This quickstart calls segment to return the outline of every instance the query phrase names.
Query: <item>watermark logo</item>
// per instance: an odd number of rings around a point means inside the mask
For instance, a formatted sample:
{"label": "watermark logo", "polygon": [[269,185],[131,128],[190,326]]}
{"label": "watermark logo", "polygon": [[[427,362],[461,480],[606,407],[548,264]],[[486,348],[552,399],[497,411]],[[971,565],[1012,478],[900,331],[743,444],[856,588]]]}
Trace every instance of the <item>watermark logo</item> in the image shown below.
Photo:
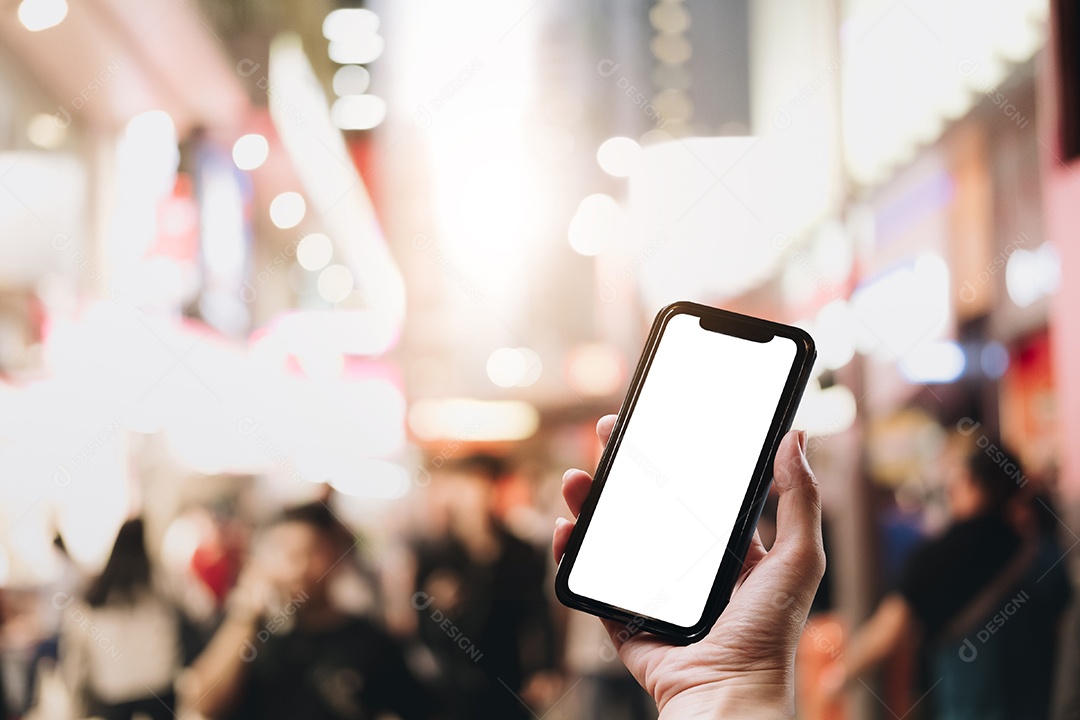
{"label": "watermark logo", "polygon": [[[842,652],[839,645],[834,640],[835,637],[839,637],[840,635],[837,623],[833,622],[828,623],[822,626],[814,622],[809,622],[805,627],[806,636],[812,641],[816,649],[823,653],[827,654],[832,661],[836,661],[840,659]],[[832,629],[832,633],[826,632]]]}
{"label": "watermark logo", "polygon": [[301,592],[293,598],[264,623],[264,624],[256,633],[253,640],[245,640],[240,650],[240,657],[243,662],[250,663],[258,657],[260,647],[264,645],[273,637],[283,630],[287,631],[294,625],[294,617],[303,603],[307,601],[309,597],[305,592]]}
{"label": "watermark logo", "polygon": [[970,58],[961,58],[954,67],[958,75],[970,82],[974,89],[983,95],[1020,129],[1025,128],[1031,120],[1022,114],[1017,106],[1013,104],[1007,96],[999,90],[997,85],[992,81],[989,73],[983,71],[982,64]]}
{"label": "watermark logo", "polygon": [[257,286],[248,280],[244,280],[239,294],[242,301],[247,304],[254,302],[258,297],[259,289],[276,276],[281,270],[285,268],[290,259],[295,257],[297,248],[302,238],[298,237],[263,266],[254,276]]}
{"label": "watermark logo", "polygon": [[101,629],[84,610],[81,606],[72,607],[76,598],[69,593],[65,592],[57,592],[52,596],[50,603],[54,609],[67,611],[67,618],[73,626],[85,633],[92,643],[104,651],[111,660],[116,661],[123,657],[122,653],[116,645]]}
{"label": "watermark logo", "polygon": [[[620,74],[615,79],[616,88],[621,91],[631,102],[636,107],[648,118],[653,121],[656,128],[662,130],[669,122],[662,114],[647,98],[643,89],[626,76]],[[606,79],[614,77],[621,67],[621,64],[609,58],[604,58],[597,63],[596,70],[599,76]]]}
{"label": "watermark logo", "polygon": [[49,242],[51,248],[77,267],[80,272],[104,295],[115,302],[120,299],[120,294],[108,279],[105,272],[100,268],[76,246],[76,239],[65,233],[58,233],[53,235]]}
{"label": "watermark logo", "polygon": [[[618,658],[618,652],[615,643],[622,644],[641,631],[646,620],[644,616],[639,615],[635,617],[612,636],[604,640],[599,649],[600,658],[604,662],[611,662]],[[657,611],[669,602],[670,597],[662,590],[645,605],[644,612],[654,616]]]}
{"label": "watermark logo", "polygon": [[841,60],[837,59],[825,67],[820,69],[809,81],[804,84],[790,101],[779,106],[774,114],[773,123],[777,129],[785,130],[793,124],[794,116],[805,108],[816,96],[836,78],[843,66]]}
{"label": "watermark logo", "polygon": [[662,488],[668,485],[669,479],[665,473],[650,459],[647,456],[636,443],[629,442],[624,444],[621,449],[635,464],[639,466],[646,476],[655,483],[658,487]]}
{"label": "watermark logo", "polygon": [[[975,440],[977,447],[983,451],[1007,476],[1016,482],[1018,488],[1023,488],[1028,483],[1028,479],[1017,464],[1010,458],[1000,446],[983,433],[979,433]],[[979,431],[982,423],[966,417],[958,421],[956,428],[961,435],[970,437]]]}
{"label": "watermark logo", "polygon": [[72,468],[79,469],[89,461],[104,445],[110,439],[124,426],[121,416],[114,416],[88,440],[82,448],[64,462],[59,463],[53,475],[53,482],[56,487],[63,489],[69,487],[72,481]]}
{"label": "watermark logo", "polygon": [[101,92],[104,88],[125,65],[124,59],[120,57],[114,58],[81,89],[68,103],[59,106],[53,116],[54,120],[59,128],[64,129],[68,128],[73,122],[73,116],[68,107],[77,112],[81,110],[88,102]]}
{"label": "watermark logo", "polygon": [[[828,297],[832,299],[843,297],[846,293],[842,287],[828,279],[806,251],[798,248],[788,254],[788,259],[792,266],[804,272],[814,285]],[[776,232],[769,241],[773,250],[779,253],[787,252],[794,242],[794,238],[785,232]]]}
{"label": "watermark logo", "polygon": [[1002,270],[1006,267],[1009,259],[1015,251],[1028,243],[1029,239],[1025,233],[1020,233],[1017,239],[1010,243],[992,258],[973,278],[965,279],[959,288],[958,295],[961,301],[965,303],[973,303],[978,297],[979,288],[989,282]]}
{"label": "watermark logo", "polygon": [[979,648],[987,642],[1007,623],[1030,598],[1026,591],[1020,591],[1017,595],[1006,602],[1002,609],[998,612],[977,631],[974,636],[978,643],[973,643],[970,637],[964,639],[958,651],[959,658],[966,663],[974,662],[979,654]]}
{"label": "watermark logo", "polygon": [[426,613],[429,620],[434,623],[474,662],[478,662],[483,658],[483,653],[443,611],[437,608],[431,608],[436,599],[430,594],[422,591],[416,593],[412,596],[411,603],[415,610]]}
{"label": "watermark logo", "polygon": [[309,481],[289,457],[270,437],[267,433],[262,431],[261,423],[250,417],[240,417],[235,427],[238,434],[242,437],[249,438],[279,467],[283,470],[288,477],[298,484],[308,483]]}
{"label": "watermark logo", "polygon": [[630,284],[641,270],[669,243],[670,237],[667,233],[661,232],[653,240],[648,243],[612,278],[603,280],[600,284],[598,291],[598,296],[601,301],[607,304],[613,303],[618,299],[621,290]]}
{"label": "watermark logo", "polygon": [[[442,468],[445,463],[457,455],[464,445],[481,426],[482,421],[479,415],[475,415],[457,430],[455,439],[451,440],[445,444],[437,455],[430,460],[430,466],[436,469]],[[413,481],[419,488],[428,487],[432,481],[432,475],[426,466],[421,464],[413,474]]]}

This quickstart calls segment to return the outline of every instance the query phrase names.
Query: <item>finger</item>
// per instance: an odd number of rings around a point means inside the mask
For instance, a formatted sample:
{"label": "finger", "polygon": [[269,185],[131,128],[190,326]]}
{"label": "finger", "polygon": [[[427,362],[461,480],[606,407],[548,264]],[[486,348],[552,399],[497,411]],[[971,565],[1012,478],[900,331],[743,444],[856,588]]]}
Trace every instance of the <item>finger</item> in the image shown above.
{"label": "finger", "polygon": [[755,532],[745,557],[742,568],[736,583],[735,589],[738,590],[754,568],[767,554],[758,532],[755,529]]}
{"label": "finger", "polygon": [[601,622],[608,634],[616,651],[621,652],[624,646],[630,641],[644,652],[653,646],[666,646],[670,643],[658,636],[642,631],[640,625],[626,624],[611,619],[601,619]]}
{"label": "finger", "polygon": [[602,417],[597,423],[596,430],[598,436],[602,443],[606,446],[610,438],[617,416],[613,414],[609,414]]}
{"label": "finger", "polygon": [[806,433],[791,431],[783,438],[776,456],[774,466],[774,485],[779,492],[776,540],[768,555],[775,555],[819,579],[824,570],[825,559],[822,547],[821,522],[821,508],[818,484],[805,456]]}
{"label": "finger", "polygon": [[759,533],[756,529],[743,563],[743,574],[747,573],[766,555],[766,551],[760,537]]}
{"label": "finger", "polygon": [[591,487],[592,479],[588,473],[577,469],[570,469],[564,474],[562,484],[562,493],[567,505],[575,518],[579,515],[582,507]]}
{"label": "finger", "polygon": [[564,553],[572,531],[574,527],[574,523],[561,517],[556,519],[553,537],[553,553],[556,564],[560,561]]}

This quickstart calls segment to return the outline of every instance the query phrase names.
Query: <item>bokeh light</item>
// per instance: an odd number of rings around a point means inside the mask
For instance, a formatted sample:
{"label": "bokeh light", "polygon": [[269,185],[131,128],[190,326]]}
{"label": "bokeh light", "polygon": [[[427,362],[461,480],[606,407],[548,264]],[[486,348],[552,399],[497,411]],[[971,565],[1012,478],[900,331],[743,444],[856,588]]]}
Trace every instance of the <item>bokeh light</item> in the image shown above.
{"label": "bokeh light", "polygon": [[344,65],[335,72],[332,83],[335,94],[341,97],[352,95],[361,95],[366,92],[370,84],[370,72],[365,68],[358,65]]}
{"label": "bokeh light", "polygon": [[46,113],[40,113],[33,116],[29,121],[27,127],[27,137],[35,146],[48,150],[57,148],[62,145],[67,136],[67,129],[59,123],[55,115]]}
{"label": "bokeh light", "polygon": [[378,31],[380,21],[375,12],[365,8],[340,8],[330,12],[323,21],[322,30],[324,37],[331,41],[347,40],[354,37],[370,35]]}
{"label": "bokeh light", "polygon": [[367,130],[378,126],[386,118],[387,106],[385,100],[377,96],[366,94],[362,95],[348,95],[338,98],[332,106],[331,112],[334,123],[338,128],[345,130]]}
{"label": "bokeh light", "polygon": [[277,228],[287,229],[295,227],[303,220],[306,210],[306,204],[302,195],[293,191],[287,191],[276,196],[271,202],[269,210],[271,220]]}
{"label": "bokeh light", "polygon": [[345,265],[335,264],[327,267],[319,274],[317,285],[320,296],[329,303],[338,303],[344,300],[352,293],[354,286],[354,278],[352,273]]}
{"label": "bokeh light", "polygon": [[320,233],[312,233],[301,239],[296,251],[297,262],[306,270],[315,271],[322,269],[329,263],[333,255],[333,245],[329,237]]}
{"label": "bokeh light", "polygon": [[18,9],[18,16],[20,21],[26,29],[36,32],[50,28],[60,24],[68,14],[68,5],[66,0],[21,0]]}
{"label": "bokeh light", "polygon": [[518,387],[526,387],[536,382],[540,377],[542,370],[542,364],[540,358],[536,352],[528,348],[519,347],[517,348],[506,347],[498,349],[491,353],[486,363],[486,369],[489,379],[496,385],[503,388]]}
{"label": "bokeh light", "polygon": [[351,38],[344,40],[330,40],[328,54],[331,60],[341,65],[352,64],[361,65],[373,62],[381,56],[385,47],[385,41],[378,33],[366,36]]}
{"label": "bokeh light", "polygon": [[626,177],[632,174],[641,165],[641,147],[635,140],[624,137],[613,137],[601,144],[597,152],[597,160],[601,168],[610,175],[617,177]]}
{"label": "bokeh light", "polygon": [[575,214],[571,220],[568,230],[568,239],[571,247],[580,254],[590,256],[600,254],[613,243],[620,215],[619,204],[609,194],[597,193],[588,196],[581,201]]}
{"label": "bokeh light", "polygon": [[586,396],[605,396],[613,393],[622,388],[625,381],[626,367],[623,356],[617,348],[607,343],[588,343],[573,348],[568,356],[566,366],[566,380],[575,391]]}
{"label": "bokeh light", "polygon": [[233,161],[240,170],[253,170],[261,166],[269,156],[269,143],[263,135],[253,133],[244,135],[237,139],[232,148]]}

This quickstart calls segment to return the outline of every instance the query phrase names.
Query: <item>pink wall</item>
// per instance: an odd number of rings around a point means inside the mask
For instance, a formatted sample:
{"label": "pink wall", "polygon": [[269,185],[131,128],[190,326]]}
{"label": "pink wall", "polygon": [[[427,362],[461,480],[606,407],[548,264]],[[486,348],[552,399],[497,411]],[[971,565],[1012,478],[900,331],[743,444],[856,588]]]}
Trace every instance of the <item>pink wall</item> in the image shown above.
{"label": "pink wall", "polygon": [[1068,168],[1056,163],[1044,171],[1044,198],[1046,213],[1044,220],[1047,237],[1059,249],[1062,265],[1062,285],[1051,305],[1050,329],[1054,360],[1055,381],[1058,388],[1059,445],[1061,454],[1060,486],[1064,501],[1072,508],[1080,506],[1080,399],[1080,281],[1080,244],[1077,240],[1080,233],[1080,164],[1074,162]]}
{"label": "pink wall", "polygon": [[1051,302],[1050,327],[1055,377],[1058,390],[1059,443],[1061,462],[1060,486],[1062,504],[1074,528],[1080,515],[1080,281],[1080,213],[1080,162],[1063,163],[1060,159],[1057,109],[1058,81],[1053,49],[1056,28],[1051,28],[1051,41],[1041,58],[1038,86],[1039,135],[1043,151],[1042,173],[1044,205],[1044,226],[1047,240],[1054,243],[1061,257],[1062,281],[1060,289]]}

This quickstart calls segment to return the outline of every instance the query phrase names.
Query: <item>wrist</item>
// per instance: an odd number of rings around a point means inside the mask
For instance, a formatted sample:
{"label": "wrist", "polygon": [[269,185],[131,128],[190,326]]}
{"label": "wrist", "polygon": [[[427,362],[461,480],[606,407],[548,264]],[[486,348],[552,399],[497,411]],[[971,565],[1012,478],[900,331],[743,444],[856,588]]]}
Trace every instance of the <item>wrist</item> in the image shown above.
{"label": "wrist", "polygon": [[755,720],[786,720],[794,717],[794,696],[792,684],[785,679],[756,681],[752,677],[734,682],[727,682],[702,685],[679,692],[661,705],[658,720],[710,720],[724,718],[737,718]]}

